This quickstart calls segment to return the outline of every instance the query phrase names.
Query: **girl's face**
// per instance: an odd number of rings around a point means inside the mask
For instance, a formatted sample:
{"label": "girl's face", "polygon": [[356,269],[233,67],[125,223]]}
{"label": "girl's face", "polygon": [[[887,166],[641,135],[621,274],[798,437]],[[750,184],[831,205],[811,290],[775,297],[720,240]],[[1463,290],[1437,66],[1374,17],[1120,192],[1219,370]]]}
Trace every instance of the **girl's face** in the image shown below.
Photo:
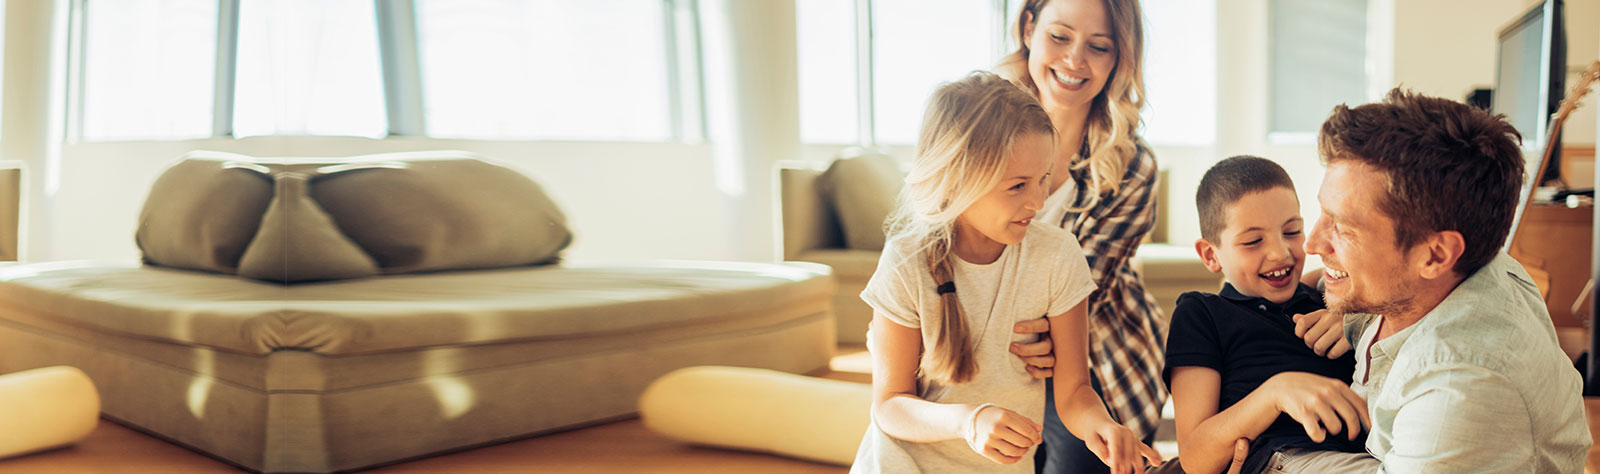
{"label": "girl's face", "polygon": [[978,250],[987,253],[997,254],[1004,246],[1019,243],[1048,193],[1048,181],[1055,145],[1053,137],[1045,134],[1030,134],[1017,137],[1012,147],[1000,182],[959,216],[956,223],[958,241],[956,247]]}
{"label": "girl's face", "polygon": [[1055,0],[1046,3],[1025,34],[1029,48],[1028,73],[1039,91],[1041,102],[1047,110],[1087,107],[1102,90],[1115,70],[1118,46],[1114,43],[1108,15],[1101,0]]}

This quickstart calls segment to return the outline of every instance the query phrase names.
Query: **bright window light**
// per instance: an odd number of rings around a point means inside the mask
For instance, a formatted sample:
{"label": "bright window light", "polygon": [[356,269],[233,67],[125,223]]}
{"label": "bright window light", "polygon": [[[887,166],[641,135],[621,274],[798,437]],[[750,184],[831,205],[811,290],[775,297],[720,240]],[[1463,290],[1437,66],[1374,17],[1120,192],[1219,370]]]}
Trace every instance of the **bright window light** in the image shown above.
{"label": "bright window light", "polygon": [[666,39],[663,0],[415,0],[424,102],[424,122],[429,136],[458,138],[660,141],[672,138],[667,56],[671,48]]}
{"label": "bright window light", "polygon": [[374,5],[371,0],[242,0],[240,7],[240,17],[234,124],[234,136],[283,135],[337,135],[381,138],[387,134],[384,92],[379,61]]}
{"label": "bright window light", "polygon": [[998,61],[1000,21],[991,2],[964,0],[874,0],[872,13],[874,130],[877,142],[890,145],[908,145],[915,142],[929,96],[939,84],[959,79],[973,70],[991,70]]}
{"label": "bright window light", "polygon": [[855,0],[802,0],[796,2],[799,73],[799,100],[802,142],[822,144],[853,144],[860,141],[859,122],[857,47]]}
{"label": "bright window light", "polygon": [[1142,136],[1153,145],[1208,146],[1214,144],[1216,135],[1217,107],[1216,0],[1142,0],[1145,25],[1145,47],[1144,78],[1147,96],[1146,105],[1141,114],[1144,124]]}
{"label": "bright window light", "polygon": [[218,12],[216,0],[117,0],[88,2],[84,27],[85,50],[82,88],[83,106],[80,132],[85,141],[146,140],[168,140],[201,138],[211,136]]}

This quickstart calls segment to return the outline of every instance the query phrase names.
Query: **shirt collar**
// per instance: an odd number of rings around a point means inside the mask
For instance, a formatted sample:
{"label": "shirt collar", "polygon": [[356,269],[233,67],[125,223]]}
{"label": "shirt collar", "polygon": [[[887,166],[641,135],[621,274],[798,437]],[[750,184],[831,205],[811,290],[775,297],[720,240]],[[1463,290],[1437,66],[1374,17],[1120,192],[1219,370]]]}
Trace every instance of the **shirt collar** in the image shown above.
{"label": "shirt collar", "polygon": [[1252,306],[1265,306],[1281,312],[1283,308],[1289,308],[1302,304],[1308,300],[1315,301],[1320,305],[1320,300],[1316,290],[1302,283],[1297,283],[1296,289],[1292,297],[1280,305],[1265,298],[1246,295],[1240,292],[1229,282],[1225,282],[1224,287],[1218,294],[1228,300]]}

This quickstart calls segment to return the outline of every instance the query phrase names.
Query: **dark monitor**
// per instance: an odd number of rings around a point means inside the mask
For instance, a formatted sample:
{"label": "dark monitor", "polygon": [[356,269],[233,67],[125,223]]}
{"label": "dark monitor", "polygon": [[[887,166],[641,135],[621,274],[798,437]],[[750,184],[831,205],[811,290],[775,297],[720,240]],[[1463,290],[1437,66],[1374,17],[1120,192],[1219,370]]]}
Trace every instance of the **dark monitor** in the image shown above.
{"label": "dark monitor", "polygon": [[[1559,178],[1559,136],[1547,137],[1550,118],[1556,112],[1563,97],[1566,56],[1566,42],[1561,0],[1545,0],[1529,10],[1500,31],[1498,37],[1496,82],[1491,107],[1495,113],[1503,114],[1521,134],[1529,181],[1535,178],[1539,167],[1545,168],[1545,182]],[[1542,163],[1541,158],[1549,141],[1554,141],[1556,153]],[[1527,183],[1537,187],[1545,183]]]}

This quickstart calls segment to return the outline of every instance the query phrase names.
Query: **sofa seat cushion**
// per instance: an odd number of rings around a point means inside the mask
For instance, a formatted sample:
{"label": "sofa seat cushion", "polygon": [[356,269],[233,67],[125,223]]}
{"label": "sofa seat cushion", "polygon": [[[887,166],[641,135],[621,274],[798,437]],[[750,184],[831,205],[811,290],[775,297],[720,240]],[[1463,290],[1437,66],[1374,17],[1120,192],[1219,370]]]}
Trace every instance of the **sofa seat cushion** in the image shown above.
{"label": "sofa seat cushion", "polygon": [[123,263],[56,262],[0,268],[0,299],[26,312],[69,324],[123,335],[204,346],[247,354],[264,354],[278,350],[302,350],[331,356],[423,347],[626,334],[757,316],[777,305],[828,299],[834,289],[829,269],[809,263],[770,264],[718,262],[660,261],[639,263],[571,264],[462,272],[402,275],[286,286],[240,278]]}

